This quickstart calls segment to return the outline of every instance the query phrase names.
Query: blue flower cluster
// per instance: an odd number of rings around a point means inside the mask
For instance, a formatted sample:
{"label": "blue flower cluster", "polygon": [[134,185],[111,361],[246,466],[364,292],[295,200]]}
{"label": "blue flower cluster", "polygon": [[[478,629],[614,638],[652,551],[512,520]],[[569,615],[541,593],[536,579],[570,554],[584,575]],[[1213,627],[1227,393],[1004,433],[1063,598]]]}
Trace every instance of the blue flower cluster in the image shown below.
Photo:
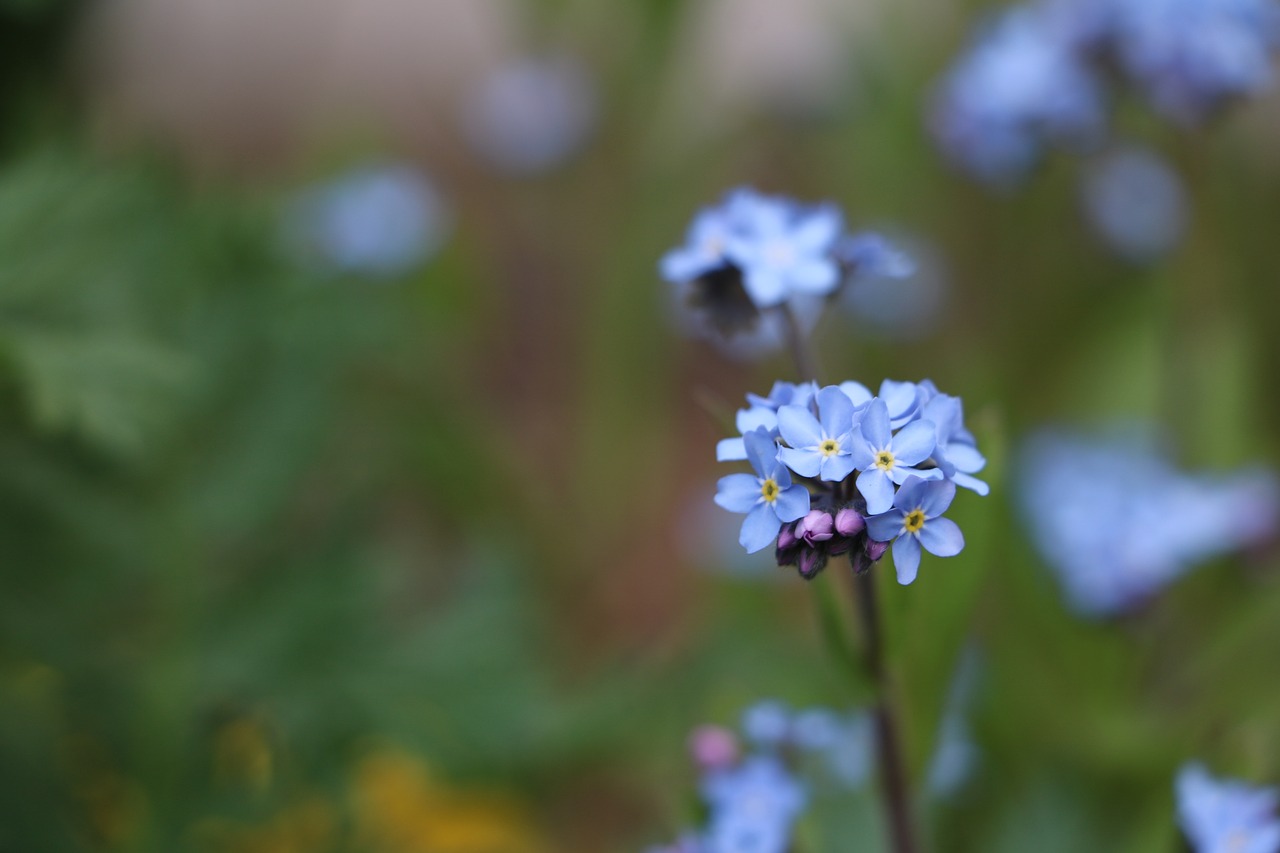
{"label": "blue flower cluster", "polygon": [[823,707],[794,711],[778,701],[763,701],[751,707],[743,715],[742,730],[753,751],[744,756],[738,738],[729,730],[712,726],[698,728],[690,739],[690,749],[702,773],[700,793],[707,810],[706,824],[700,831],[687,833],[677,843],[650,849],[649,853],[784,853],[790,849],[796,823],[810,803],[811,786],[802,781],[817,760],[827,771],[826,775],[846,786],[862,785],[870,772],[871,722],[864,712],[841,715]]}
{"label": "blue flower cluster", "polygon": [[1202,121],[1233,99],[1260,91],[1271,81],[1271,56],[1280,46],[1280,5],[1274,0],[1034,0],[1008,10],[984,30],[969,50],[950,70],[938,88],[931,116],[932,129],[941,147],[958,166],[984,182],[1000,185],[1017,181],[1037,162],[1046,146],[1081,148],[1097,144],[1105,135],[1108,96],[1105,82],[1116,72],[1145,96],[1158,112],[1185,125]]}
{"label": "blue flower cluster", "polygon": [[1176,469],[1150,442],[1140,437],[1102,438],[1043,432],[1028,441],[1022,453],[1020,499],[1032,538],[1047,563],[1056,571],[1071,608],[1086,616],[1111,616],[1130,610],[1200,562],[1259,543],[1275,535],[1280,515],[1280,485],[1271,473],[1250,470],[1226,477],[1188,475]]}
{"label": "blue flower cluster", "polygon": [[1280,849],[1280,819],[1276,813],[1280,800],[1280,792],[1273,788],[1256,788],[1237,781],[1214,779],[1198,762],[1183,766],[1176,780],[1177,807],[1180,824],[1195,853],[1277,853]]}
{"label": "blue flower cluster", "polygon": [[973,476],[986,464],[965,424],[960,399],[940,392],[929,379],[919,383],[884,380],[876,396],[856,381],[820,388],[815,384],[776,383],[768,397],[748,395],[749,408],[738,411],[737,424],[742,436],[721,441],[717,447],[718,460],[747,460],[755,472],[728,475],[719,481],[715,503],[730,511],[747,514],[738,541],[751,554],[775,543],[778,565],[795,565],[804,579],[814,578],[832,555],[847,554],[856,571],[864,571],[881,558],[891,542],[899,583],[914,581],[923,549],[942,557],[958,555],[965,543],[956,523],[942,517],[952,502],[958,485],[986,495],[987,484]]}
{"label": "blue flower cluster", "polygon": [[760,343],[780,344],[785,338],[784,321],[810,328],[816,321],[826,300],[836,294],[847,279],[860,273],[903,278],[913,271],[910,261],[875,233],[845,234],[843,213],[833,204],[804,205],[788,198],[764,195],[746,187],[730,191],[720,204],[700,211],[689,226],[684,245],[667,252],[660,261],[660,274],[677,289],[677,296],[693,312],[696,332],[714,340],[732,343],[735,339],[756,337]]}

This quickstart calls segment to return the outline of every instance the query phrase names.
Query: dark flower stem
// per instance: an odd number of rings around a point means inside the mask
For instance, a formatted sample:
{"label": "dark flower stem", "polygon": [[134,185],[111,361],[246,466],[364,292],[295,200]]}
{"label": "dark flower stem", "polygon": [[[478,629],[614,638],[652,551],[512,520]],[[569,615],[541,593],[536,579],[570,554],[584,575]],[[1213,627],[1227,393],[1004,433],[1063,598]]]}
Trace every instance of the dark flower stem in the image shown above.
{"label": "dark flower stem", "polygon": [[[903,756],[899,741],[897,721],[885,667],[881,627],[874,580],[876,572],[873,566],[865,571],[852,574],[851,581],[862,639],[862,652],[864,671],[873,683],[877,697],[874,711],[877,758],[881,780],[881,793],[888,823],[893,853],[917,853],[911,814],[911,801]],[[788,341],[800,381],[819,380],[817,359],[789,307],[784,305],[780,307],[785,321]]]}
{"label": "dark flower stem", "polygon": [[784,304],[777,309],[781,312],[786,328],[786,336],[791,352],[794,364],[799,374],[798,381],[818,380],[819,366],[815,353],[809,345],[807,338],[801,331],[795,316],[791,309],[788,305]]}
{"label": "dark flower stem", "polygon": [[889,693],[890,688],[885,671],[879,612],[875,587],[876,570],[872,568],[852,577],[852,584],[863,640],[863,654],[866,671],[873,681],[877,697],[874,712],[876,749],[881,781],[881,790],[894,853],[914,853],[917,849],[914,838],[909,791],[899,739],[896,717]]}

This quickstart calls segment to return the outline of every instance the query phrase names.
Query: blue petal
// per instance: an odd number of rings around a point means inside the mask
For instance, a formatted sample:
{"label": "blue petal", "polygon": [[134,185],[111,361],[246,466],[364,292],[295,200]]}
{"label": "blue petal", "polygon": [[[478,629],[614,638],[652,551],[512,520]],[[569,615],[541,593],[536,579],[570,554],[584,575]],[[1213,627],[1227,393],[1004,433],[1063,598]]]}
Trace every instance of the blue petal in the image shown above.
{"label": "blue petal", "polygon": [[912,477],[924,480],[936,480],[945,479],[945,472],[939,468],[920,469],[904,466],[895,466],[889,473],[890,478],[896,483],[900,485]]}
{"label": "blue petal", "polygon": [[860,424],[860,430],[864,439],[876,450],[882,449],[889,445],[892,437],[890,430],[888,411],[884,401],[877,398],[872,400],[863,414]]}
{"label": "blue petal", "polygon": [[843,218],[837,207],[825,205],[816,209],[801,222],[792,232],[792,240],[799,246],[804,248],[810,252],[824,254],[828,252],[842,230]]}
{"label": "blue petal", "polygon": [[891,480],[879,469],[863,470],[856,481],[856,485],[866,501],[868,514],[873,515],[885,512],[892,507],[894,499],[894,486]]}
{"label": "blue petal", "polygon": [[735,438],[727,438],[718,442],[716,448],[716,460],[721,462],[726,461],[734,461],[745,460],[747,457],[745,445],[741,437]]}
{"label": "blue petal", "polygon": [[771,432],[777,431],[777,414],[773,409],[756,406],[749,409],[738,410],[736,417],[736,426],[741,434],[745,434],[759,428],[764,428]]}
{"label": "blue petal", "polygon": [[711,256],[702,251],[680,248],[669,252],[660,260],[660,272],[663,279],[676,284],[692,281],[705,273],[724,265],[723,259]]}
{"label": "blue petal", "polygon": [[885,379],[880,387],[878,396],[885,402],[891,418],[895,421],[903,420],[914,414],[920,402],[920,392],[918,386],[911,382],[902,382]]}
{"label": "blue petal", "polygon": [[966,444],[953,442],[947,445],[946,451],[949,461],[959,470],[966,473],[975,473],[981,470],[985,466],[986,460],[976,448]]}
{"label": "blue petal", "polygon": [[[913,471],[903,482],[894,499],[894,506],[904,513],[909,512],[916,508],[921,507],[926,499],[926,482]],[[930,514],[926,513],[926,518]]]}
{"label": "blue petal", "polygon": [[913,582],[916,578],[921,556],[920,544],[914,536],[908,535],[897,539],[892,546],[893,558],[898,581],[901,585],[907,585]]}
{"label": "blue petal", "polygon": [[818,404],[821,427],[827,437],[838,438],[852,431],[854,418],[854,405],[841,389],[835,386],[829,386],[819,391]]}
{"label": "blue petal", "polygon": [[968,474],[962,472],[958,472],[953,475],[953,480],[957,486],[969,489],[981,496],[985,496],[989,494],[990,489],[987,483]]}
{"label": "blue petal", "polygon": [[799,262],[787,268],[787,279],[794,293],[826,294],[834,290],[840,280],[838,267],[833,262],[826,260],[811,260]]}
{"label": "blue petal", "polygon": [[754,506],[762,500],[761,486],[759,479],[749,474],[739,473],[726,476],[718,481],[715,503],[731,512],[744,513],[751,511]]}
{"label": "blue petal", "polygon": [[820,464],[820,474],[822,480],[837,482],[843,481],[856,468],[852,456],[847,454],[825,457]]}
{"label": "blue petal", "polygon": [[874,397],[869,390],[861,384],[853,381],[847,381],[840,384],[839,387],[855,406],[861,406],[871,401]]}
{"label": "blue petal", "polygon": [[866,470],[873,468],[875,457],[875,449],[856,430],[850,438],[848,450],[855,469]]}
{"label": "blue petal", "polygon": [[931,421],[916,421],[902,428],[894,437],[891,445],[896,464],[904,466],[913,466],[929,458],[936,444],[936,427]]}
{"label": "blue petal", "polygon": [[871,517],[866,520],[868,535],[873,541],[886,542],[891,541],[901,535],[904,529],[903,524],[904,515],[900,510],[892,509],[885,513]]}
{"label": "blue petal", "polygon": [[782,447],[779,451],[779,459],[787,466],[798,475],[811,478],[818,476],[823,460],[821,454],[809,449],[797,449]]}
{"label": "blue petal", "polygon": [[775,306],[785,301],[789,294],[789,290],[785,281],[777,271],[763,266],[755,266],[744,269],[743,284],[753,303],[759,308],[765,308]]}
{"label": "blue petal", "polygon": [[778,447],[773,437],[763,427],[747,433],[743,437],[747,458],[760,477],[766,478],[771,476],[777,460]]}
{"label": "blue petal", "polygon": [[781,437],[794,448],[810,448],[817,447],[823,439],[819,422],[807,408],[787,405],[778,409],[778,426]]}
{"label": "blue petal", "polygon": [[923,483],[920,490],[921,496],[919,505],[925,513],[926,518],[935,518],[945,513],[955,498],[955,484],[950,481],[942,480]]}
{"label": "blue petal", "polygon": [[782,489],[774,503],[774,510],[779,519],[784,522],[789,522],[797,520],[807,514],[810,509],[810,494],[804,486],[797,485]]}
{"label": "blue petal", "polygon": [[928,551],[936,556],[943,557],[956,556],[963,548],[965,543],[963,535],[959,527],[951,519],[941,518],[930,518],[919,532],[920,543]]}
{"label": "blue petal", "polygon": [[748,553],[754,553],[765,548],[774,542],[781,527],[782,523],[769,504],[762,503],[747,515],[741,529],[739,542],[745,548]]}

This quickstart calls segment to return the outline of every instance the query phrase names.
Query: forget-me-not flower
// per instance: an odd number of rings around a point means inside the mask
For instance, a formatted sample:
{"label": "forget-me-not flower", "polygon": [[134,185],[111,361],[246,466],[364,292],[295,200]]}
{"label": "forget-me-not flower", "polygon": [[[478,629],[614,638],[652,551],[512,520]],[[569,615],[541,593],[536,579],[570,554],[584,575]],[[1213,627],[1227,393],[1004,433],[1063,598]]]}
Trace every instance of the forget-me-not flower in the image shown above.
{"label": "forget-me-not flower", "polygon": [[1256,788],[1237,781],[1215,779],[1199,763],[1189,763],[1180,770],[1175,784],[1179,824],[1196,853],[1277,853],[1280,849],[1280,820],[1276,813],[1280,795],[1275,788]]}
{"label": "forget-me-not flower", "polygon": [[1225,476],[1191,475],[1178,470],[1147,436],[1082,436],[1044,431],[1027,442],[1021,454],[1020,502],[1035,546],[1058,577],[1070,607],[1085,616],[1114,616],[1133,609],[1199,563],[1264,541],[1275,535],[1280,520],[1280,483],[1271,471],[1245,471]]}
{"label": "forget-me-not flower", "polygon": [[778,411],[778,424],[780,435],[789,446],[780,449],[780,459],[793,471],[802,476],[837,482],[845,479],[855,468],[852,454],[856,422],[855,408],[849,397],[838,387],[831,386],[819,392],[817,417],[805,406],[783,406]]}
{"label": "forget-me-not flower", "polygon": [[885,513],[894,503],[894,485],[903,483],[907,477],[914,475],[924,477],[930,476],[914,467],[928,459],[936,444],[936,429],[932,422],[920,420],[907,424],[896,435],[891,432],[888,409],[884,401],[878,398],[871,401],[862,415],[858,436],[852,447],[853,466],[861,472],[855,482],[865,501],[869,514]]}
{"label": "forget-me-not flower", "polygon": [[1126,147],[1111,151],[1089,167],[1083,176],[1082,200],[1089,223],[1109,248],[1126,260],[1140,264],[1156,261],[1174,249],[1186,229],[1188,214],[1186,193],[1178,175],[1164,160],[1149,149]]}
{"label": "forget-me-not flower", "polygon": [[715,500],[718,505],[733,512],[746,513],[739,540],[749,554],[761,550],[774,542],[783,523],[796,521],[807,513],[810,507],[810,494],[802,485],[792,485],[790,473],[777,457],[777,444],[765,429],[757,429],[744,436],[747,457],[756,474],[730,474],[720,480]]}
{"label": "forget-me-not flower", "polygon": [[[742,435],[758,428],[766,428],[774,438],[778,438],[778,424],[777,411],[784,405],[808,407],[819,392],[818,385],[813,382],[795,384],[777,380],[767,398],[749,392],[746,396],[750,406],[746,409],[739,409],[736,415],[736,425]],[[717,443],[716,461],[734,461],[746,459],[746,450],[742,437],[724,439]]]}
{"label": "forget-me-not flower", "polygon": [[1055,24],[1054,17],[1033,6],[1009,9],[986,30],[965,56],[951,69],[937,91],[931,118],[932,130],[940,146],[955,164],[980,181],[999,186],[1009,185],[1021,179],[1040,159],[1047,144],[1079,148],[1093,144],[1100,138],[1106,123],[1101,85],[1075,44]]}
{"label": "forget-me-not flower", "polygon": [[896,573],[901,584],[909,584],[915,579],[921,557],[921,548],[938,557],[956,556],[964,547],[963,534],[954,522],[941,516],[949,507],[955,497],[955,484],[949,481],[927,481],[914,476],[905,482],[894,498],[892,510],[867,519],[867,525],[870,537],[876,541],[893,542],[892,549]]}

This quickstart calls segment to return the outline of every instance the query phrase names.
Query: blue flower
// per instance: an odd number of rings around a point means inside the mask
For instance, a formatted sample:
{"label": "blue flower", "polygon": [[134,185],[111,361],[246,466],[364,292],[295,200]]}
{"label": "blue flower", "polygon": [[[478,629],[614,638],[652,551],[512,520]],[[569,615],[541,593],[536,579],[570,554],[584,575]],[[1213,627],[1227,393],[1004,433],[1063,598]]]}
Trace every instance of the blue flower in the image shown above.
{"label": "blue flower", "polygon": [[901,484],[911,475],[927,477],[932,475],[912,467],[928,459],[935,446],[936,429],[932,422],[920,420],[907,424],[895,435],[891,433],[889,412],[884,400],[877,398],[870,402],[862,416],[859,432],[851,448],[854,467],[861,472],[856,481],[857,487],[866,501],[868,514],[879,514],[887,511],[894,502],[894,484]]}
{"label": "blue flower", "polygon": [[694,218],[687,231],[684,245],[667,252],[660,261],[660,271],[664,279],[674,283],[690,282],[727,265],[730,261],[726,254],[730,241],[737,232],[748,227],[754,211],[765,202],[755,191],[743,188],[728,193],[721,204],[701,210]]}
{"label": "blue flower", "polygon": [[955,164],[980,181],[996,185],[1010,185],[1023,177],[1039,160],[1047,143],[1079,147],[1091,145],[1100,137],[1105,125],[1102,91],[1095,75],[1063,28],[1056,25],[1055,17],[1038,8],[1014,8],[995,21],[943,80],[935,97],[931,125],[938,144]]}
{"label": "blue flower", "polygon": [[1196,853],[1275,853],[1280,850],[1280,820],[1275,815],[1280,796],[1275,788],[1257,788],[1235,781],[1220,781],[1210,776],[1201,764],[1191,763],[1181,768],[1176,781],[1177,806],[1180,825]]}
{"label": "blue flower", "polygon": [[704,849],[710,853],[785,853],[789,845],[794,823],[807,804],[807,792],[777,757],[769,755],[749,757],[737,767],[707,774],[700,789],[710,811],[710,818],[703,837]]}
{"label": "blue flower", "polygon": [[565,55],[526,58],[500,66],[469,93],[463,106],[462,125],[470,143],[493,167],[513,175],[530,175],[544,172],[563,164],[582,148],[594,128],[598,111],[598,100],[594,81],[584,65]]}
{"label": "blue flower", "polygon": [[387,164],[361,167],[331,182],[303,191],[289,206],[284,224],[287,239],[302,253],[318,259],[323,265],[337,271],[385,278],[402,275],[416,269],[440,248],[449,231],[449,217],[442,199],[429,181],[413,168],[403,165]]}
{"label": "blue flower", "polygon": [[936,444],[931,457],[939,469],[958,486],[967,488],[985,497],[989,492],[989,485],[971,475],[985,468],[986,460],[976,448],[976,441],[964,425],[962,402],[959,398],[937,392],[931,382],[926,380],[920,385],[932,394],[921,409],[921,417],[934,423],[936,427]]}
{"label": "blue flower", "polygon": [[938,557],[949,557],[960,553],[964,546],[964,538],[958,526],[951,520],[939,517],[950,507],[955,495],[955,484],[949,481],[926,481],[914,476],[905,482],[894,498],[892,510],[867,519],[867,527],[871,539],[882,542],[894,542],[892,547],[895,569],[900,584],[909,584],[915,579],[921,556],[921,547]]}
{"label": "blue flower", "polygon": [[762,700],[748,707],[743,713],[741,725],[744,735],[758,746],[778,746],[790,736],[792,722],[790,709],[782,702],[775,700]]}
{"label": "blue flower", "polygon": [[808,490],[799,485],[793,485],[788,470],[777,458],[778,447],[766,429],[757,429],[744,436],[747,457],[757,475],[733,474],[720,479],[715,502],[729,511],[748,514],[741,529],[739,541],[749,554],[761,550],[774,542],[783,523],[797,520],[810,510],[810,496]]}
{"label": "blue flower", "polygon": [[875,232],[862,232],[841,238],[835,249],[836,257],[849,266],[853,275],[900,279],[909,277],[915,273],[916,266],[912,258],[882,235]]}
{"label": "blue flower", "polygon": [[1113,616],[1135,608],[1199,562],[1266,540],[1275,533],[1280,517],[1280,484],[1270,471],[1245,471],[1229,476],[1195,476],[1178,471],[1146,436],[1076,436],[1044,432],[1028,440],[1021,454],[1020,503],[1035,545],[1063,587],[1069,605],[1083,616]]}
{"label": "blue flower", "polygon": [[1191,123],[1204,119],[1228,99],[1255,93],[1271,83],[1271,55],[1280,45],[1280,7],[1271,0],[1114,0],[1111,7],[1110,36],[1121,67],[1143,89],[1156,110],[1180,122]]}
{"label": "blue flower", "polygon": [[833,291],[840,282],[840,269],[832,251],[842,231],[843,219],[838,209],[831,205],[806,208],[783,199],[763,199],[749,211],[741,228],[730,239],[725,254],[742,270],[744,287],[754,303],[761,308],[779,305],[795,294],[823,295]]}
{"label": "blue flower", "polygon": [[783,447],[779,453],[779,459],[800,476],[836,482],[843,481],[854,469],[852,450],[856,425],[855,408],[848,396],[838,387],[830,386],[821,390],[818,395],[818,418],[806,407],[786,405],[778,409],[778,426],[781,437],[791,447]]}
{"label": "blue flower", "polygon": [[[812,382],[798,384],[780,381],[774,383],[769,395],[765,397],[749,393],[746,397],[751,407],[737,411],[736,425],[742,435],[759,428],[766,428],[774,439],[778,437],[778,409],[786,405],[809,406],[819,390],[817,384]],[[742,437],[722,439],[717,445],[716,456],[717,461],[737,461],[746,459],[746,449]]]}
{"label": "blue flower", "polygon": [[1173,250],[1185,231],[1188,215],[1187,199],[1181,180],[1165,161],[1150,150],[1139,148],[1121,148],[1108,153],[1084,174],[1082,190],[1083,202],[1088,219],[1094,230],[1112,250],[1125,259],[1140,264],[1153,262]]}

